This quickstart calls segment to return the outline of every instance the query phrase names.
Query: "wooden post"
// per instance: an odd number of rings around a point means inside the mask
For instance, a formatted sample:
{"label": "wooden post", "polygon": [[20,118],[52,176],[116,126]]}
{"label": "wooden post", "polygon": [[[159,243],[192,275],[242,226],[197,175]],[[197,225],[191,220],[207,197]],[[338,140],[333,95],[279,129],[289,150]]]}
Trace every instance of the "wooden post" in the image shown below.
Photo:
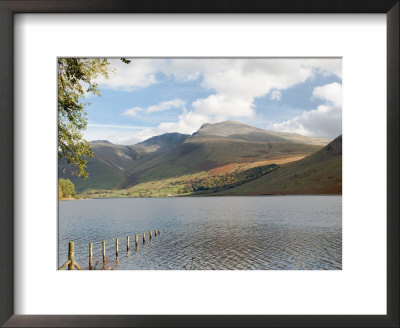
{"label": "wooden post", "polygon": [[138,234],[136,234],[135,237],[135,245],[137,249],[138,246]]}
{"label": "wooden post", "polygon": [[105,244],[105,240],[103,240],[102,245],[103,260],[104,263],[106,260],[106,251]]}
{"label": "wooden post", "polygon": [[162,234],[161,233],[160,229],[159,231],[158,229],[158,235]]}
{"label": "wooden post", "polygon": [[118,257],[118,238],[116,238],[116,257]]}
{"label": "wooden post", "polygon": [[89,270],[92,270],[93,268],[93,264],[92,260],[93,256],[93,243],[90,243],[89,246]]}
{"label": "wooden post", "polygon": [[68,261],[61,266],[58,270],[62,270],[66,268],[71,262],[69,259]]}
{"label": "wooden post", "polygon": [[154,230],[154,234],[156,238],[157,235],[157,230]]}
{"label": "wooden post", "polygon": [[127,236],[127,252],[129,252],[129,236]]}
{"label": "wooden post", "polygon": [[143,243],[145,243],[145,232],[143,232],[142,235],[143,239]]}
{"label": "wooden post", "polygon": [[68,259],[70,262],[68,266],[68,270],[74,270],[74,261],[75,263],[74,256],[74,242],[69,242],[69,252]]}
{"label": "wooden post", "polygon": [[152,231],[149,231],[149,238],[151,242],[152,239]]}

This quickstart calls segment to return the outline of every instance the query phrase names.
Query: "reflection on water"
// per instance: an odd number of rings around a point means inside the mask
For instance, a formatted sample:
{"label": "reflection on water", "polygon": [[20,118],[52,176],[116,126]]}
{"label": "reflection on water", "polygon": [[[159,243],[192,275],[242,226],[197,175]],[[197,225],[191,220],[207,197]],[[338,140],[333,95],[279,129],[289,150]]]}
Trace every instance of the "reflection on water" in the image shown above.
{"label": "reflection on water", "polygon": [[[89,243],[93,242],[93,269],[172,269],[176,270],[187,269],[257,269],[342,269],[342,257],[341,196],[269,196],[267,197],[207,197],[111,199],[64,201],[59,203],[59,266],[67,260],[69,241],[75,241],[75,259],[82,268],[89,269]],[[135,241],[135,234],[139,234],[139,243],[127,253],[126,236]],[[106,263],[102,261],[102,239],[106,240]],[[115,240],[118,236],[120,241],[119,258],[115,257]],[[149,230],[160,229],[161,234],[149,239]],[[142,232],[146,232],[146,243],[142,242]]]}

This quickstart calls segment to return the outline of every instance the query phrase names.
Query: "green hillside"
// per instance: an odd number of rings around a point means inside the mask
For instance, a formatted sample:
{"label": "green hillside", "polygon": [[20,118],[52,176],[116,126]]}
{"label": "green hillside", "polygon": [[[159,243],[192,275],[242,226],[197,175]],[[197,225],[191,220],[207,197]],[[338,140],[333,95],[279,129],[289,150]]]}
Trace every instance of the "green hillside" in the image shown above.
{"label": "green hillside", "polygon": [[[301,158],[315,152],[328,143],[328,139],[311,138],[294,134],[268,131],[232,121],[211,124],[204,124],[194,135],[188,135],[176,133],[168,133],[156,136],[134,145],[117,145],[105,140],[91,141],[94,157],[88,159],[87,168],[90,177],[85,181],[70,174],[69,166],[64,159],[59,161],[59,177],[69,179],[75,184],[77,192],[93,190],[125,190],[142,183],[154,182],[198,174],[228,165],[234,165],[253,163],[258,163],[257,166],[281,163],[285,163],[285,159]],[[264,161],[269,161],[269,163],[260,163]]]}
{"label": "green hillside", "polygon": [[148,155],[157,150],[159,153],[170,148],[175,144],[183,141],[187,135],[173,134],[167,134],[154,138],[147,143],[143,143],[128,146],[122,145],[117,145],[105,140],[99,140],[90,142],[95,157],[87,159],[87,170],[89,174],[88,179],[84,180],[75,176],[70,174],[69,166],[63,158],[59,162],[59,176],[63,178],[69,178],[75,185],[78,192],[93,189],[111,189],[120,188],[135,183],[136,179],[134,178],[129,179],[129,170],[134,167],[139,159]]}
{"label": "green hillside", "polygon": [[87,165],[91,177],[85,180],[75,176],[73,176],[69,179],[74,183],[77,192],[81,192],[85,190],[92,189],[110,189],[119,188],[123,184],[124,180],[124,176],[116,170],[98,161],[92,161],[90,158]]}
{"label": "green hillside", "polygon": [[124,197],[160,197],[183,196],[209,194],[228,189],[258,178],[263,175],[268,174],[280,166],[274,164],[254,166],[245,164],[234,167],[223,174],[217,173],[213,171],[204,171],[172,178],[163,179],[139,183],[129,188],[124,189],[108,190],[105,189],[89,190],[81,194],[84,198],[101,198]]}
{"label": "green hillside", "polygon": [[138,182],[142,182],[180,176],[184,174],[189,174],[214,168],[233,163],[250,163],[268,159],[287,156],[306,155],[310,154],[321,148],[320,146],[282,142],[261,142],[231,139],[225,138],[197,138],[195,139],[188,139],[181,145],[172,149],[171,151],[159,154],[155,154],[151,157],[144,157],[138,161],[130,173],[132,182],[135,176]]}
{"label": "green hillside", "polygon": [[252,195],[287,194],[341,194],[342,190],[342,136],[340,136],[322,149],[315,153],[298,161],[281,165],[280,168],[260,178],[237,187],[215,194],[218,195]]}

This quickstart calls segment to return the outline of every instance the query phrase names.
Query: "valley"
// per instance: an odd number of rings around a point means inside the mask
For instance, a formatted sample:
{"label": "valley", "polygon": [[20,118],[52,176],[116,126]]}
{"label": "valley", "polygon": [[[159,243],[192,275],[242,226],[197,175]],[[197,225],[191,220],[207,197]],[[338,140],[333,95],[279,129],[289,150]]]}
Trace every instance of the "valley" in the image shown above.
{"label": "valley", "polygon": [[79,196],[83,198],[144,197],[161,197],[203,195],[244,195],[318,193],[341,193],[341,137],[340,141],[340,151],[332,155],[327,147],[337,147],[338,141],[331,146],[328,139],[306,137],[295,134],[277,132],[264,130],[233,121],[227,121],[214,124],[205,124],[192,135],[169,133],[153,137],[134,145],[116,145],[104,140],[90,142],[95,156],[88,159],[87,168],[90,178],[83,180],[68,173],[68,163],[59,161],[59,177],[70,179],[74,184]]}

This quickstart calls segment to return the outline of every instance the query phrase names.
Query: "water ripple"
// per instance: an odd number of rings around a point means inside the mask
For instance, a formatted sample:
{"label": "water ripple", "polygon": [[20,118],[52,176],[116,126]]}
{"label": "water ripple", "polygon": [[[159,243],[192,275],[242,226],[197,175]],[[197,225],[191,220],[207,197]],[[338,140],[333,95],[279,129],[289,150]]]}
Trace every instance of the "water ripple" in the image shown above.
{"label": "water ripple", "polygon": [[[89,243],[93,242],[93,263],[97,269],[103,269],[102,248],[102,240],[106,241],[106,269],[139,270],[143,269],[162,270],[341,270],[342,263],[341,196],[279,196],[275,197],[211,197],[193,198],[85,200],[60,202],[59,211],[59,265],[63,264],[67,259],[69,241],[75,241],[76,260],[85,269],[89,268],[88,257]],[[161,235],[149,240],[148,230],[161,229]],[[115,237],[120,239],[118,262],[115,256]],[[130,252],[126,251],[126,238],[130,235]],[[139,245],[136,251],[134,234],[139,234]],[[141,232],[146,232],[146,244],[142,243]]]}

